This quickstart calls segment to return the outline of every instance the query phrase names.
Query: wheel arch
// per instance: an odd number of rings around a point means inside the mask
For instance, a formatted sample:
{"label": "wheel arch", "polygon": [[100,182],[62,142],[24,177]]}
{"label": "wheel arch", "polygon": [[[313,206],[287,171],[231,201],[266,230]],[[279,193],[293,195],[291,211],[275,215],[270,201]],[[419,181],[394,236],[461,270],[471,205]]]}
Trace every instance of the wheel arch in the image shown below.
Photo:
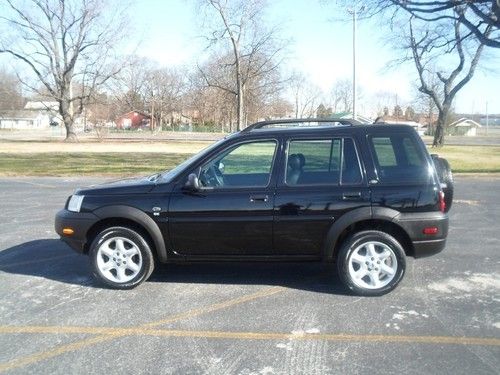
{"label": "wheel arch", "polygon": [[125,226],[140,232],[153,247],[152,251],[158,257],[161,262],[167,261],[167,253],[164,238],[160,229],[154,220],[142,211],[136,208],[128,206],[108,206],[95,210],[93,213],[100,219],[87,231],[86,240],[85,252],[88,252],[90,245],[97,234],[104,229],[111,226]]}
{"label": "wheel arch", "polygon": [[372,208],[368,207],[354,210],[342,216],[337,222],[333,224],[328,233],[327,239],[325,243],[325,258],[330,261],[335,259],[341,245],[345,239],[354,233],[364,230],[377,230],[388,233],[399,241],[407,256],[414,256],[414,251],[413,244],[407,232],[399,225],[395,219],[400,212],[389,208]]}

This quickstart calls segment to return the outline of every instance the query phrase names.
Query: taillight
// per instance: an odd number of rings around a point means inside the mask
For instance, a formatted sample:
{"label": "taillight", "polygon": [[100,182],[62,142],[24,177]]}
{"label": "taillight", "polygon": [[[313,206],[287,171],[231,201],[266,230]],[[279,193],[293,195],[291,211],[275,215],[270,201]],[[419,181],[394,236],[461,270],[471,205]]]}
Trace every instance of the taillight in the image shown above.
{"label": "taillight", "polygon": [[440,211],[444,213],[446,209],[446,204],[444,198],[444,193],[443,191],[439,191],[438,195],[439,197],[439,207]]}
{"label": "taillight", "polygon": [[427,227],[422,230],[423,234],[430,235],[434,235],[438,233],[438,228],[436,227]]}

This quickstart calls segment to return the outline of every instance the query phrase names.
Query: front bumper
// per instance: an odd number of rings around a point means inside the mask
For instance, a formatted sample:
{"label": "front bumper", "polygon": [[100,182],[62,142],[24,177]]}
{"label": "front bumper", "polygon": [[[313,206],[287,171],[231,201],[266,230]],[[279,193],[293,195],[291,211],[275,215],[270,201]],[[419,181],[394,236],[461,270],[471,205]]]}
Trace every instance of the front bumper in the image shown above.
{"label": "front bumper", "polygon": [[[85,252],[86,248],[87,236],[88,230],[100,219],[92,213],[81,213],[73,212],[63,209],[56,214],[55,221],[55,230],[59,235],[63,241],[67,243],[71,248],[80,253]],[[71,228],[75,232],[71,235],[67,235],[63,233],[63,228]]]}
{"label": "front bumper", "polygon": [[[394,218],[395,223],[399,224],[404,229],[411,239],[413,247],[413,255],[415,258],[419,258],[433,255],[439,253],[445,248],[448,231],[449,221],[448,215],[440,212],[429,212],[425,213],[403,213]],[[432,235],[426,234],[423,233],[423,229],[429,227],[437,227],[437,233]]]}

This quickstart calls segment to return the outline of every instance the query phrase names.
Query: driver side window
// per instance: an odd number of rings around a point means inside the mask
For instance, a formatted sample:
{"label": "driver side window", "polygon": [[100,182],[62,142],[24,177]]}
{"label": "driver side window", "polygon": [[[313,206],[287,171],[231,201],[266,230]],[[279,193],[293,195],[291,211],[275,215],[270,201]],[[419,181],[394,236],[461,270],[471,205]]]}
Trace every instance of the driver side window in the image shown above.
{"label": "driver side window", "polygon": [[271,173],[272,166],[276,149],[276,141],[256,141],[238,145],[218,155],[201,167],[199,179],[202,186],[210,188],[233,187],[264,187],[268,185]]}

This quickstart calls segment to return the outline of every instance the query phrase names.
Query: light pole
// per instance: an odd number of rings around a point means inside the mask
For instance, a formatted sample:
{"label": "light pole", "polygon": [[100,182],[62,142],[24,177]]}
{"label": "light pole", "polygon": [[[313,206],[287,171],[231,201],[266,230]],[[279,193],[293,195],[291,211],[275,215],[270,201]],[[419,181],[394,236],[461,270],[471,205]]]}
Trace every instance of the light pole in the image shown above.
{"label": "light pole", "polygon": [[[353,68],[352,85],[353,107],[353,119],[357,120],[357,104],[356,100],[357,96],[356,81],[356,41],[357,19],[357,15],[358,11],[357,6],[357,1],[353,0],[353,8],[348,9],[348,13],[352,15],[352,29],[353,35],[352,42],[353,40],[352,48]],[[364,11],[364,5],[360,7],[359,12]]]}

